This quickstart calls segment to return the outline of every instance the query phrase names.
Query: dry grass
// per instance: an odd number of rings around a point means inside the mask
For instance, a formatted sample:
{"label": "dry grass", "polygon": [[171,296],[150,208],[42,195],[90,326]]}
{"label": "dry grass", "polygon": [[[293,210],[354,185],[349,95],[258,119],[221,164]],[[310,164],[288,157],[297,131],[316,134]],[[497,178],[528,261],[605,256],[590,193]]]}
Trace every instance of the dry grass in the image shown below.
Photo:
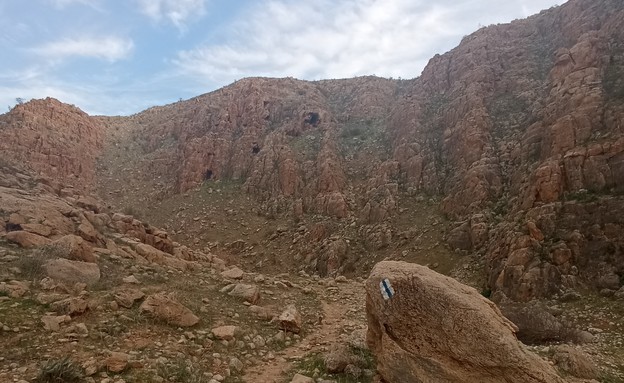
{"label": "dry grass", "polygon": [[36,383],[76,383],[84,381],[84,374],[82,368],[66,357],[62,359],[49,361],[45,364],[37,377],[34,381]]}

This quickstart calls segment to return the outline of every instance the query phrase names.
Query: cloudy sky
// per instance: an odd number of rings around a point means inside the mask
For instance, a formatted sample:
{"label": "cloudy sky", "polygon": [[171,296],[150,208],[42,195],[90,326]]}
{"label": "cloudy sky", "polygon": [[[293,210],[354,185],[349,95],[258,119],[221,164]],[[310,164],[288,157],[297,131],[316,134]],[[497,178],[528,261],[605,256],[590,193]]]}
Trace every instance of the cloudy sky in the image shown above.
{"label": "cloudy sky", "polygon": [[25,100],[50,96],[78,106],[90,114],[125,115],[137,112],[151,106],[165,104],[211,91],[241,78],[250,76],[293,77],[312,80],[374,74],[379,76],[410,78],[419,76],[428,59],[436,53],[444,53],[458,44],[462,37],[483,26],[525,17],[566,1],[561,0],[367,0],[29,0],[0,0],[0,106],[3,112],[15,104],[18,97]]}

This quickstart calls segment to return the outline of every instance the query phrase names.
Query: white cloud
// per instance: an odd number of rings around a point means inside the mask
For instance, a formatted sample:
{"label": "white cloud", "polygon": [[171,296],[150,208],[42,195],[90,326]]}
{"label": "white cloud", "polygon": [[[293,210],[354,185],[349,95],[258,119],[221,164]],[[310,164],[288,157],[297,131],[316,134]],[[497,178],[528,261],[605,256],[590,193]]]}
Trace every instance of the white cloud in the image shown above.
{"label": "white cloud", "polygon": [[54,59],[60,59],[75,56],[97,58],[113,62],[123,59],[129,56],[133,50],[134,46],[132,40],[115,37],[91,38],[85,37],[74,39],[65,39],[48,43],[32,50],[36,53]]}
{"label": "white cloud", "polygon": [[149,17],[156,22],[160,22],[164,20],[172,23],[181,30],[185,29],[186,22],[190,19],[201,17],[206,11],[206,4],[207,0],[137,0],[139,4],[141,12]]}
{"label": "white cloud", "polygon": [[82,5],[89,6],[95,9],[99,9],[99,0],[49,0],[55,7],[60,8],[64,8],[70,5],[77,4]]}
{"label": "white cloud", "polygon": [[240,21],[233,25],[225,41],[201,46],[194,49],[179,52],[173,63],[185,74],[211,84],[223,85],[239,78],[249,76],[290,76],[307,79],[338,78],[372,74],[389,77],[416,77],[434,53],[442,53],[457,45],[463,35],[471,33],[481,25],[504,22],[523,17],[527,11],[537,12],[542,8],[563,2],[563,0],[511,0],[502,4],[497,0],[442,0],[435,2],[420,0],[344,0],[340,2],[321,0],[303,2],[291,0],[269,0],[257,5],[242,16]]}

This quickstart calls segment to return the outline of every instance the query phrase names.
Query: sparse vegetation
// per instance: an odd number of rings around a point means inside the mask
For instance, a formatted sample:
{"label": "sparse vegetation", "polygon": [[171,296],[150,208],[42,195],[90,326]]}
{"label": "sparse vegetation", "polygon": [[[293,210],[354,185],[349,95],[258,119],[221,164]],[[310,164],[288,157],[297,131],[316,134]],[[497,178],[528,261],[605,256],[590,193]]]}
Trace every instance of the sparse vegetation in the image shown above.
{"label": "sparse vegetation", "polygon": [[624,102],[624,83],[622,79],[624,78],[624,55],[622,55],[623,48],[617,48],[612,52],[607,66],[603,75],[602,82],[603,87],[608,98],[613,101]]}
{"label": "sparse vegetation", "polygon": [[291,376],[297,373],[311,377],[320,375],[326,377],[339,383],[367,383],[372,382],[373,374],[366,374],[365,370],[372,372],[375,368],[375,360],[369,350],[354,348],[349,349],[357,359],[361,361],[359,368],[352,371],[360,371],[354,374],[348,371],[344,373],[337,373],[333,374],[328,372],[326,368],[323,355],[320,353],[313,353],[307,356],[298,363],[291,374]]}
{"label": "sparse vegetation", "polygon": [[581,189],[576,191],[570,192],[564,194],[564,199],[567,201],[575,200],[579,202],[589,203],[597,201],[599,196],[596,192],[584,189]]}
{"label": "sparse vegetation", "polygon": [[492,290],[489,288],[485,288],[481,291],[481,295],[488,299],[490,298],[492,294]]}
{"label": "sparse vegetation", "polygon": [[67,257],[67,250],[63,247],[55,245],[46,245],[34,250],[31,254],[27,254],[20,257],[17,263],[17,266],[20,270],[23,276],[31,280],[41,279],[45,275],[44,265],[48,260]]}
{"label": "sparse vegetation", "polygon": [[123,214],[131,216],[137,219],[140,219],[141,215],[141,212],[136,208],[132,206],[127,206],[123,208],[122,211]]}
{"label": "sparse vegetation", "polygon": [[170,382],[175,383],[207,383],[210,379],[205,373],[207,372],[202,368],[195,365],[187,359],[180,358],[168,363],[158,365],[158,375]]}
{"label": "sparse vegetation", "polygon": [[82,368],[68,358],[64,358],[64,359],[48,361],[43,367],[34,382],[37,383],[78,383],[84,381],[84,374]]}

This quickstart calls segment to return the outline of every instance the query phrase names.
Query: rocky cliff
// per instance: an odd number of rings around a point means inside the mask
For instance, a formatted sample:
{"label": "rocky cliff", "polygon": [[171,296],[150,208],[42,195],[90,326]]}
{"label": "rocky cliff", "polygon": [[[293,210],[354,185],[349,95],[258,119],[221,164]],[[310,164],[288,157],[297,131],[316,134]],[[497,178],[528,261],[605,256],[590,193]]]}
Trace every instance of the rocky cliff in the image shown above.
{"label": "rocky cliff", "polygon": [[[311,82],[290,79],[249,78],[193,99],[150,109],[129,117],[89,119],[75,111],[59,116],[75,118],[73,137],[78,137],[76,158],[68,158],[63,145],[25,133],[37,114],[31,113],[42,101],[23,105],[2,118],[4,140],[3,153],[31,164],[34,169],[67,178],[77,175],[86,186],[93,183],[94,154],[101,141],[99,125],[107,131],[106,146],[98,162],[98,190],[109,202],[154,209],[155,203],[203,185],[217,189],[225,182],[233,183],[254,200],[253,213],[308,225],[292,228],[294,239],[283,244],[291,253],[310,262],[320,272],[340,272],[361,243],[360,257],[415,237],[407,228],[398,228],[397,218],[413,198],[436,201],[450,223],[445,237],[451,251],[480,255],[488,272],[484,288],[501,292],[516,300],[549,296],[586,285],[614,291],[621,286],[624,273],[624,196],[624,81],[624,3],[616,0],[573,0],[524,20],[483,28],[464,38],[458,48],[432,58],[420,77],[412,80],[390,80],[371,77]],[[43,120],[44,131],[65,125]],[[30,161],[20,147],[38,149]],[[171,220],[174,212],[158,205]],[[413,246],[408,249],[426,253],[427,248]],[[56,103],[48,100],[49,110],[58,110]]]}

